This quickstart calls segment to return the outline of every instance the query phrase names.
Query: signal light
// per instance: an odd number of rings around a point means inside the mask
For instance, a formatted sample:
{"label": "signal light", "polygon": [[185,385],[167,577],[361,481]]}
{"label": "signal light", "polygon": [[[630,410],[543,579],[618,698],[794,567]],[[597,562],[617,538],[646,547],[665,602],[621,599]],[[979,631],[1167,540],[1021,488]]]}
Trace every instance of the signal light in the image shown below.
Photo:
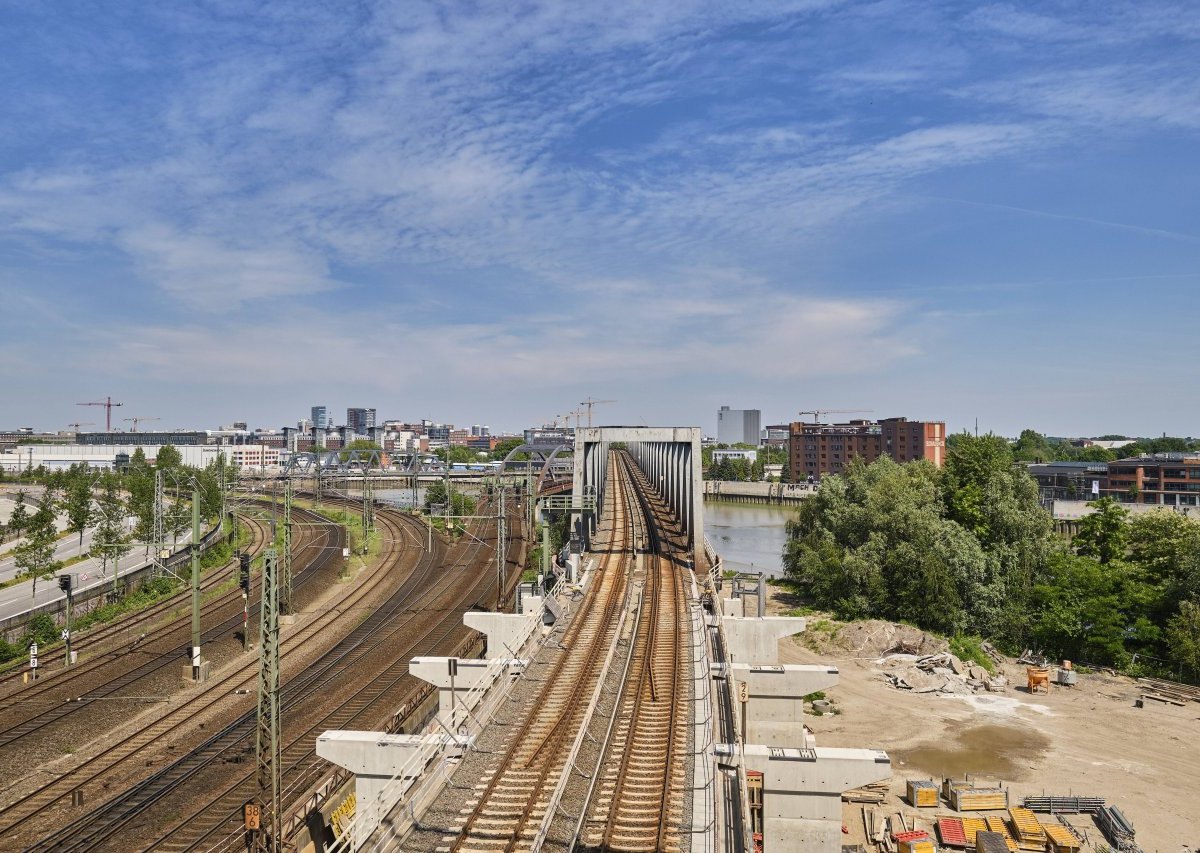
{"label": "signal light", "polygon": [[248,593],[250,588],[250,556],[242,553],[239,557],[239,584],[244,593]]}

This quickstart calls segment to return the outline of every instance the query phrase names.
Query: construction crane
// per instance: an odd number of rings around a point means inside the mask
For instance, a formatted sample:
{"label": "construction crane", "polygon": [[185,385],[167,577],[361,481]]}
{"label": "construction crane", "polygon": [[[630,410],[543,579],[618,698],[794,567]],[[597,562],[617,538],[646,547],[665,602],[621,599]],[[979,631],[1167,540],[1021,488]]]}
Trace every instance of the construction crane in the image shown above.
{"label": "construction crane", "polygon": [[575,409],[564,414],[564,427],[569,426],[569,417],[575,417],[575,428],[578,429],[580,425],[581,418],[584,413],[584,409]]}
{"label": "construction crane", "polygon": [[94,422],[74,422],[67,425],[71,429],[78,434],[80,427],[88,425],[95,425]]}
{"label": "construction crane", "polygon": [[581,402],[580,405],[586,407],[588,419],[588,427],[592,428],[592,410],[593,406],[601,404],[614,403],[618,401],[614,400],[594,400],[589,396],[586,400]]}
{"label": "construction crane", "polygon": [[860,413],[868,413],[873,410],[857,409],[844,409],[842,410],[823,410],[801,411],[797,413],[801,416],[808,415],[814,415],[814,424],[818,423],[822,415],[831,414]]}
{"label": "construction crane", "polygon": [[143,422],[154,421],[160,420],[160,417],[129,417],[122,420],[133,423],[132,432],[138,432],[138,425]]}
{"label": "construction crane", "polygon": [[122,406],[123,403],[113,401],[109,395],[104,401],[80,403],[76,405],[87,406],[103,406],[106,410],[106,432],[112,432],[111,421],[112,408]]}

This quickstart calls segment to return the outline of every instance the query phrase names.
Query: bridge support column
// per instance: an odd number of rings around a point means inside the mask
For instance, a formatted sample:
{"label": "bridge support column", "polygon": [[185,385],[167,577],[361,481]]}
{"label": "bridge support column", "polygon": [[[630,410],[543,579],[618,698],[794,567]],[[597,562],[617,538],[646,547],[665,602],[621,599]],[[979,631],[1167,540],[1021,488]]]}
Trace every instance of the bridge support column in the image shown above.
{"label": "bridge support column", "polygon": [[492,666],[493,661],[486,660],[445,657],[418,657],[411,659],[409,666],[410,674],[439,688],[439,708],[438,715],[445,725],[452,726],[466,716],[464,712],[472,710],[464,704],[468,693],[484,685],[487,679],[496,679],[503,670]]}
{"label": "bridge support column", "polygon": [[487,650],[486,659],[511,658],[517,657],[519,653],[540,623],[540,606],[535,612],[527,608],[527,602],[523,601],[523,613],[517,614],[490,612],[468,611],[463,614],[463,622],[466,627],[472,628],[484,634],[487,640]]}
{"label": "bridge support column", "polygon": [[839,678],[838,667],[826,665],[800,665],[760,666],[744,663],[735,663],[726,665],[715,665],[714,670],[723,670],[727,677],[747,686],[749,700],[745,703],[746,737],[748,743],[779,747],[815,747],[815,741],[805,729],[803,710],[803,697],[836,684]]}
{"label": "bridge support column", "polygon": [[[371,835],[402,793],[418,779],[425,767],[410,766],[418,750],[425,744],[439,744],[447,756],[462,756],[471,743],[442,734],[428,735],[403,735],[351,730],[329,730],[318,736],[316,743],[317,755],[355,774],[355,811],[358,816],[355,828],[355,841],[360,844]],[[388,791],[390,803],[383,802],[384,789],[392,785],[393,779],[400,782],[400,788],[394,786]]]}
{"label": "bridge support column", "polygon": [[[865,784],[890,778],[891,772],[890,759],[885,752],[866,749],[829,748],[782,748],[751,744],[744,747],[745,770],[762,774],[764,849],[777,853],[840,853],[842,841],[842,793]],[[736,756],[740,750],[727,744],[717,746],[717,755]]]}
{"label": "bridge support column", "polygon": [[727,662],[763,665],[777,664],[779,659],[779,640],[805,631],[806,621],[803,617],[746,617],[724,616]]}

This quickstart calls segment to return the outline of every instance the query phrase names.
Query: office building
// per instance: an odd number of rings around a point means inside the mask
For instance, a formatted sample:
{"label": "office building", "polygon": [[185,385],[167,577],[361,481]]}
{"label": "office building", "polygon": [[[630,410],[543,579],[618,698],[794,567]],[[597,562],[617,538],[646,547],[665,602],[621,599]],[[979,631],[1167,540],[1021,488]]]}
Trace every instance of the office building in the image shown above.
{"label": "office building", "polygon": [[376,408],[347,408],[346,425],[353,435],[368,435],[370,429],[376,426]]}
{"label": "office building", "polygon": [[756,446],[760,443],[761,421],[761,410],[734,410],[727,406],[721,406],[718,412],[718,421],[717,438],[719,443],[728,444],[746,443]]}
{"label": "office building", "polygon": [[842,474],[854,458],[862,458],[868,463],[885,456],[902,463],[924,458],[941,468],[945,457],[945,422],[910,421],[903,417],[883,419],[877,422],[854,420],[840,424],[795,422],[790,425],[789,454],[790,474],[793,482],[800,482],[830,474]]}
{"label": "office building", "polygon": [[1118,460],[1107,464],[1107,481],[1100,485],[1100,495],[1109,495],[1121,502],[1189,507],[1197,506],[1200,495],[1200,453],[1159,453]]}
{"label": "office building", "polygon": [[328,408],[325,406],[313,406],[311,409],[311,417],[312,427],[319,430],[325,430],[331,426],[328,414]]}

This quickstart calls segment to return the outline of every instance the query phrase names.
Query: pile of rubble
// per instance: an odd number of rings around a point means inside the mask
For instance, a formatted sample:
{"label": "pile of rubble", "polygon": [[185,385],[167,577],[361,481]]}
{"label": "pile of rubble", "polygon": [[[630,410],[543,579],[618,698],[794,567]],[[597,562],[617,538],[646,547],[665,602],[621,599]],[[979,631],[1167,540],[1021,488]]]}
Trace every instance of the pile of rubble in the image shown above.
{"label": "pile of rubble", "polygon": [[922,655],[903,653],[888,654],[875,662],[881,668],[882,677],[898,689],[910,690],[916,693],[941,693],[965,695],[984,690],[998,692],[1007,689],[1007,679],[1001,675],[990,675],[983,667],[973,663],[965,663],[949,651],[934,654]]}

